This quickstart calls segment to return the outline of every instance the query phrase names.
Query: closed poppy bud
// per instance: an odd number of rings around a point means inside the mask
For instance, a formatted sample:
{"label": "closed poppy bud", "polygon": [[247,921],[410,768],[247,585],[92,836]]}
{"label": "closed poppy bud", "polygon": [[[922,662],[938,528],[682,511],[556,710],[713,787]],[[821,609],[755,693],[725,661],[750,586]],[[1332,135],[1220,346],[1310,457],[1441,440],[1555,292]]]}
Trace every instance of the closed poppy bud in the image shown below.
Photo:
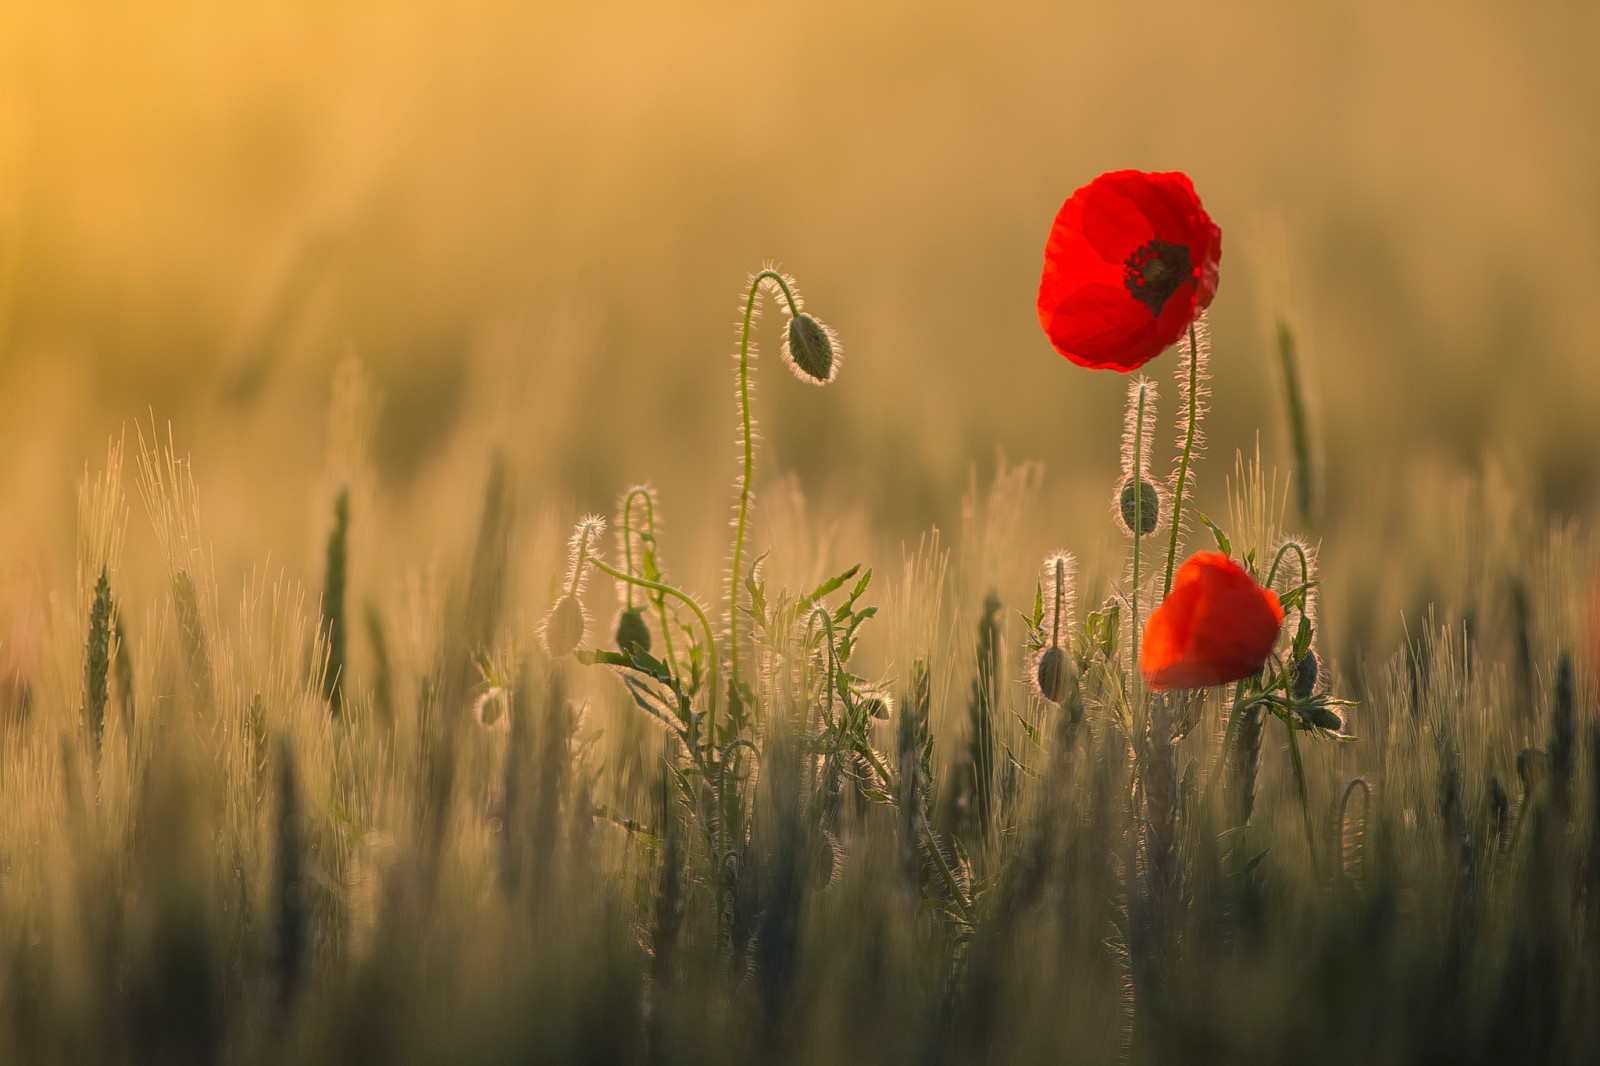
{"label": "closed poppy bud", "polygon": [[1285,615],[1275,593],[1259,585],[1245,570],[1222,552],[1198,552],[1181,566],[1175,576],[1171,593],[1151,615],[1145,629],[1139,667],[1153,691],[1208,687],[1248,678],[1260,671],[1276,642]]}
{"label": "closed poppy bud", "polygon": [[1066,654],[1063,648],[1056,646],[1046,647],[1035,664],[1034,679],[1039,694],[1045,699],[1058,705],[1063,703],[1068,693],[1071,677]]}
{"label": "closed poppy bud", "polygon": [[1326,706],[1315,706],[1306,710],[1305,717],[1310,723],[1321,728],[1334,732],[1340,731],[1344,725],[1343,720],[1338,713]]}
{"label": "closed poppy bud", "polygon": [[1124,481],[1119,492],[1118,508],[1123,527],[1132,535],[1137,522],[1140,536],[1147,536],[1155,531],[1160,521],[1161,502],[1160,495],[1155,485],[1142,477],[1137,480],[1137,501],[1135,483],[1131,478]]}
{"label": "closed poppy bud", "polygon": [[547,651],[554,659],[570,654],[583,641],[586,625],[583,608],[575,595],[567,594],[559,599],[545,620],[543,637]]}
{"label": "closed poppy bud", "polygon": [[616,646],[623,654],[631,656],[636,650],[641,653],[648,654],[651,647],[651,636],[649,627],[643,616],[644,607],[624,609],[619,618],[615,635]]}
{"label": "closed poppy bud", "polygon": [[1291,691],[1296,700],[1308,700],[1313,693],[1319,677],[1319,664],[1314,650],[1308,648],[1305,655],[1297,665]]}
{"label": "closed poppy bud", "polygon": [[791,318],[783,351],[784,360],[800,380],[821,386],[830,383],[836,375],[838,367],[837,342],[832,330],[807,313],[801,312]]}

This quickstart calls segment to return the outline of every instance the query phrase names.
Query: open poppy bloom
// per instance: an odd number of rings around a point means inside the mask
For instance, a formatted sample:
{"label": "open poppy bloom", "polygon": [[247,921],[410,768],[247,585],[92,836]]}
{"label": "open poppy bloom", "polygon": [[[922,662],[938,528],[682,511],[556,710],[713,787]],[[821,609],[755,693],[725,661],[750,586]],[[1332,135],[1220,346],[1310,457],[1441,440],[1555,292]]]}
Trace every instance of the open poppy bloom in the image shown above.
{"label": "open poppy bloom", "polygon": [[1188,177],[1181,172],[1151,173],[1130,170],[1104,174],[1074,193],[1060,209],[1049,235],[1037,305],[1040,322],[1057,352],[1081,366],[1131,372],[1180,340],[1201,310],[1210,304],[1217,288],[1221,232],[1204,211]]}
{"label": "open poppy bloom", "polygon": [[1259,585],[1244,569],[1222,552],[1202,551],[1189,558],[1177,571],[1170,594],[1148,618],[1139,665],[1150,688],[1156,691],[1214,686],[1252,676],[1262,668],[1275,643],[1285,616],[1275,592]]}

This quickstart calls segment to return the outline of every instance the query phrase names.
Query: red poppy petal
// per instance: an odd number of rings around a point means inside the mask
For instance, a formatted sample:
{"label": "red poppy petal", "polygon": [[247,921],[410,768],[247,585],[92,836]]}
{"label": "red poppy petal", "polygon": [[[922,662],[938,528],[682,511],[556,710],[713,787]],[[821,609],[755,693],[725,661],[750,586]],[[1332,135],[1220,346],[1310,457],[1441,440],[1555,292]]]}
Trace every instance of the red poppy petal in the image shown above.
{"label": "red poppy petal", "polygon": [[1281,629],[1284,613],[1274,592],[1258,585],[1242,568],[1220,552],[1199,552],[1183,564],[1175,578],[1171,594],[1149,617],[1139,666],[1152,690],[1214,686],[1248,677],[1258,672],[1271,652]]}
{"label": "red poppy petal", "polygon": [[1046,324],[1046,330],[1057,350],[1072,361],[1089,368],[1114,368],[1125,372],[1135,369],[1156,356],[1174,341],[1161,339],[1158,321],[1151,318],[1147,309],[1128,298],[1126,290],[1120,286],[1095,284],[1079,288],[1059,304]]}
{"label": "red poppy petal", "polygon": [[1109,175],[1103,175],[1084,190],[1080,227],[1090,246],[1106,261],[1119,266],[1141,246],[1158,235],[1141,201],[1141,191],[1138,172],[1120,172]]}

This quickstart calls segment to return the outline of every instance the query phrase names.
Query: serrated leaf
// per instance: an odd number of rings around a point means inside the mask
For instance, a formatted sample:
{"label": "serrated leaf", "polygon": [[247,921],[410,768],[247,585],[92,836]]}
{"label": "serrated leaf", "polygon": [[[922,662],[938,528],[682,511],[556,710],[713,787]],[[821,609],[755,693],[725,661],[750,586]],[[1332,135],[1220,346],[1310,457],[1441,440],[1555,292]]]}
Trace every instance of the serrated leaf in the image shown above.
{"label": "serrated leaf", "polygon": [[836,576],[825,581],[797,603],[797,608],[801,613],[817,601],[837,590],[860,571],[862,565],[858,563]]}

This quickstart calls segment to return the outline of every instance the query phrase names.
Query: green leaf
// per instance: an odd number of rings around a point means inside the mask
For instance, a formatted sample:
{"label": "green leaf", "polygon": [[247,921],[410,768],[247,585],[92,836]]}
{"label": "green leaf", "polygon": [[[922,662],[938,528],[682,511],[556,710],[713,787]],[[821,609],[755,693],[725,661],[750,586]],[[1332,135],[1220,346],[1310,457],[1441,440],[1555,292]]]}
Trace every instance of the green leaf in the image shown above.
{"label": "green leaf", "polygon": [[798,611],[803,612],[817,601],[837,590],[860,571],[862,565],[858,563],[838,575],[823,582],[809,594],[801,599],[797,605]]}
{"label": "green leaf", "polygon": [[1034,726],[1029,723],[1019,714],[1013,711],[1013,714],[1023,729],[1028,738],[1036,745],[1042,746],[1039,730]]}
{"label": "green leaf", "polygon": [[1203,513],[1198,513],[1199,521],[1211,531],[1216,541],[1219,550],[1225,554],[1231,557],[1231,543],[1222,530]]}
{"label": "green leaf", "polygon": [[1310,646],[1312,638],[1312,632],[1308,617],[1301,612],[1296,634],[1294,638],[1291,656],[1292,660],[1298,663],[1303,660]]}

